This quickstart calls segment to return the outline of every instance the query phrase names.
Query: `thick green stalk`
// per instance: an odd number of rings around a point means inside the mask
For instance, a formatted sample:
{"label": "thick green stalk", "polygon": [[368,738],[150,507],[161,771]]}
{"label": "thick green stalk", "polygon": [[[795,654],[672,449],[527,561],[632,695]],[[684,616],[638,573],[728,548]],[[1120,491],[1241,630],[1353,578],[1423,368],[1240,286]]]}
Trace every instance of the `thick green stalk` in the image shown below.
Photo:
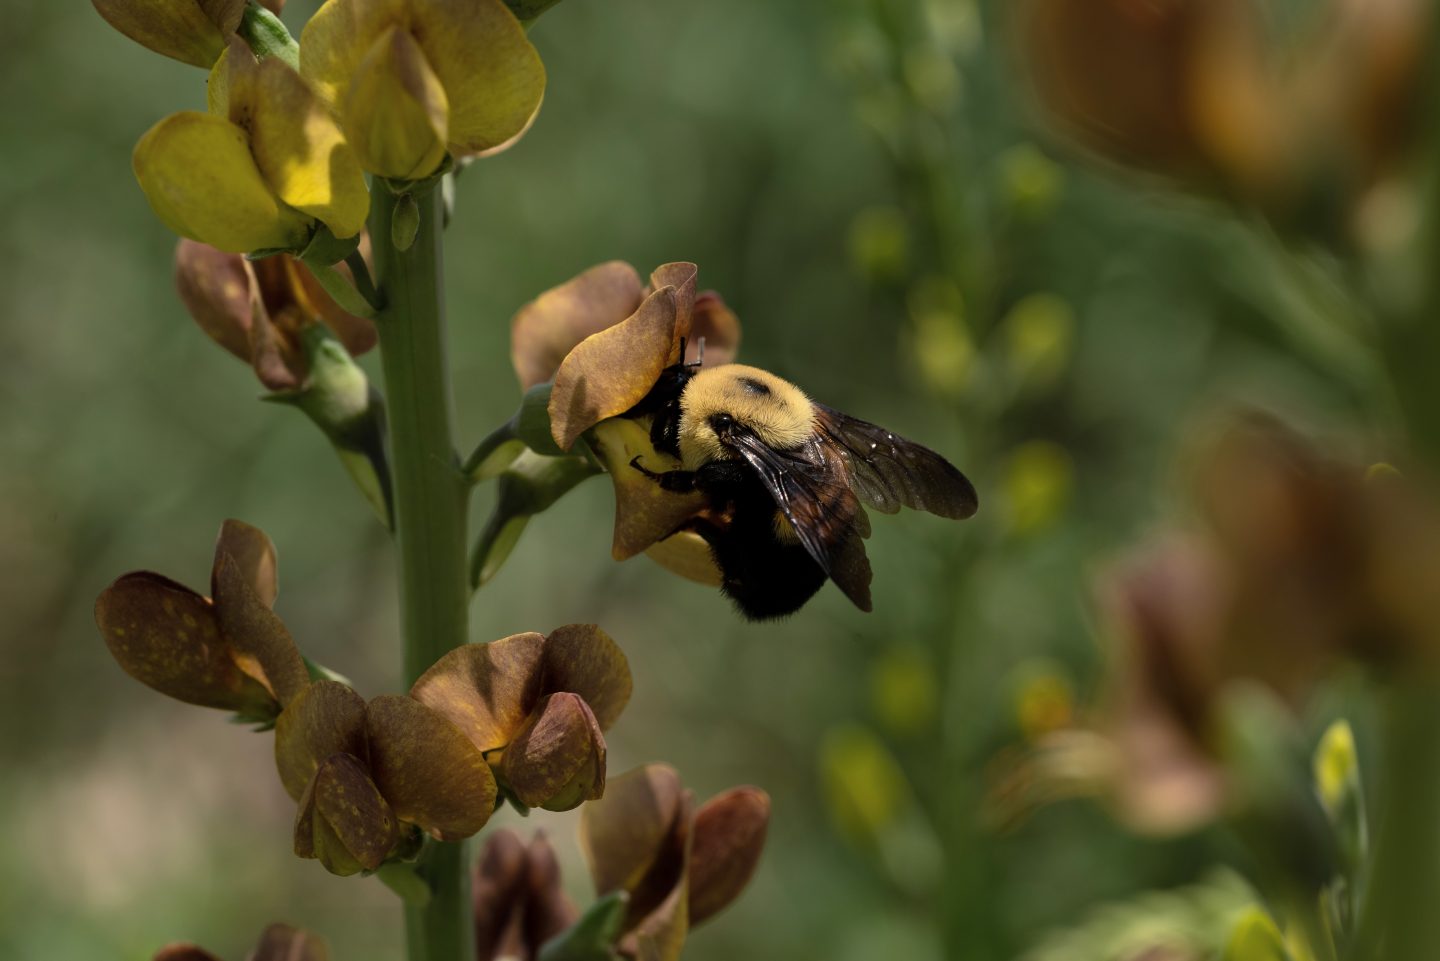
{"label": "thick green stalk", "polygon": [[[432,187],[415,194],[422,220],[414,242],[403,252],[392,246],[391,218],[396,199],[379,181],[373,186],[370,222],[377,281],[384,306],[378,318],[383,371],[389,407],[406,687],[444,653],[468,641],[467,526],[467,489],[455,450],[443,304],[442,221],[440,192]],[[436,844],[424,860],[420,872],[433,889],[429,904],[405,908],[409,961],[472,961],[473,931],[463,844]]]}

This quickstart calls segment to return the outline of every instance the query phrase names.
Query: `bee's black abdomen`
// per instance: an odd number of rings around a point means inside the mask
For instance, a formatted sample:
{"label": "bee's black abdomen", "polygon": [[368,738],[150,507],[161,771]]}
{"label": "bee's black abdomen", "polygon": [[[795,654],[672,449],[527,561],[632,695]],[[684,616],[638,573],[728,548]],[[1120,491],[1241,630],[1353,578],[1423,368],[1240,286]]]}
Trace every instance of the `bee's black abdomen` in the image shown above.
{"label": "bee's black abdomen", "polygon": [[772,538],[746,541],[735,538],[718,538],[710,542],[711,549],[723,577],[721,592],[733,600],[744,617],[757,621],[785,617],[795,612],[813,596],[827,580],[824,572],[802,546],[783,544]]}

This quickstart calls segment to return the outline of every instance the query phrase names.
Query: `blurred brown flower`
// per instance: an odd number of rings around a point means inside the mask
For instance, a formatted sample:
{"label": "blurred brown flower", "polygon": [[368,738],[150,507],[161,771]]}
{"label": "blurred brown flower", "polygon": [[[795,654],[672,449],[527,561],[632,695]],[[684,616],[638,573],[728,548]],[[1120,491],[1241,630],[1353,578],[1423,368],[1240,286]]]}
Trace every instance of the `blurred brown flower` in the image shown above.
{"label": "blurred brown flower", "polygon": [[528,846],[513,831],[503,829],[489,834],[474,870],[472,882],[477,958],[481,961],[536,961],[540,947],[573,924],[579,916],[576,908],[563,891],[558,861],[543,832],[537,832]]}
{"label": "blurred brown flower", "polygon": [[308,681],[307,669],[288,631],[271,609],[277,593],[277,567],[274,546],[262,531],[241,522],[229,519],[222,527],[215,550],[209,599],[159,574],[143,571],[123,575],[101,593],[95,608],[96,623],[114,658],[129,675],[162,693],[188,703],[234,711],[244,720],[269,723],[303,690]]}
{"label": "blurred brown flower", "polygon": [[[251,364],[262,384],[272,391],[297,391],[306,387],[309,370],[301,332],[308,324],[321,323],[334,334],[352,357],[374,348],[378,338],[373,322],[344,312],[298,259],[283,253],[253,261],[189,239],[182,239],[176,249],[175,280],[182,301],[195,321],[213,340],[232,354]],[[349,279],[349,268],[342,263],[335,266]],[[368,251],[368,237],[362,236],[362,251]]]}
{"label": "blurred brown flower", "polygon": [[692,794],[684,789],[676,772],[665,764],[651,764],[614,778],[604,799],[584,807],[581,823],[581,840],[598,894],[624,890],[631,896],[617,947],[623,955],[654,961],[674,961],[679,957],[689,929],[718,913],[737,897],[752,877],[763,848],[770,814],[769,796],[758,788],[740,787],[721,793],[694,811]]}
{"label": "blurred brown flower", "polygon": [[[329,961],[330,954],[325,941],[312,934],[285,924],[273,923],[266,928],[255,948],[247,957],[247,961]],[[221,961],[215,955],[195,945],[178,943],[164,947],[154,955],[154,961]]]}

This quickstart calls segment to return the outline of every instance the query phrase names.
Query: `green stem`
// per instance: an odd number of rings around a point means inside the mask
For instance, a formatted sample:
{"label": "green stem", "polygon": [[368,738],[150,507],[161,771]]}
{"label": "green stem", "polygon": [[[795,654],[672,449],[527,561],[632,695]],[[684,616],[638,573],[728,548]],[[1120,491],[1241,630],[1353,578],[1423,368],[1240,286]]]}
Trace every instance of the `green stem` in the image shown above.
{"label": "green stem", "polygon": [[[416,191],[422,222],[412,245],[401,253],[390,244],[393,197],[385,190],[374,190],[370,221],[377,278],[385,306],[378,319],[383,369],[389,403],[406,687],[443,654],[468,641],[467,526],[467,489],[455,451],[443,305],[442,222],[439,193],[431,186]],[[463,844],[436,844],[420,869],[433,891],[429,904],[405,907],[409,961],[472,961],[473,931]]]}

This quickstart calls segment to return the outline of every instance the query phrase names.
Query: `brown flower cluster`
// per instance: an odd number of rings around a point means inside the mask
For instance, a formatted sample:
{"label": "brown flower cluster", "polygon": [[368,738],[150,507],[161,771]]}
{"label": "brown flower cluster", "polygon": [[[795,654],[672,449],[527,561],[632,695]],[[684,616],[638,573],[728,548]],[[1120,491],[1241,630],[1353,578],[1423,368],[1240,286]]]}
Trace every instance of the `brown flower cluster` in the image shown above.
{"label": "brown flower cluster", "polygon": [[522,806],[566,810],[604,793],[606,760],[603,732],[617,719],[631,695],[631,675],[624,655],[605,633],[593,625],[566,625],[547,636],[531,633],[455,649],[418,679],[407,695],[382,695],[367,701],[347,685],[324,677],[312,681],[308,667],[280,619],[271,610],[278,588],[274,546],[258,529],[230,520],[220,534],[212,579],[212,600],[149,571],[126,574],[103,592],[96,605],[97,625],[121,667],[150,687],[189,703],[236,711],[242,718],[274,726],[276,762],[282,784],[299,805],[293,843],[298,856],[318,859],[334,874],[371,870],[412,850],[419,831],[445,841],[472,836],[487,822],[502,793]]}

